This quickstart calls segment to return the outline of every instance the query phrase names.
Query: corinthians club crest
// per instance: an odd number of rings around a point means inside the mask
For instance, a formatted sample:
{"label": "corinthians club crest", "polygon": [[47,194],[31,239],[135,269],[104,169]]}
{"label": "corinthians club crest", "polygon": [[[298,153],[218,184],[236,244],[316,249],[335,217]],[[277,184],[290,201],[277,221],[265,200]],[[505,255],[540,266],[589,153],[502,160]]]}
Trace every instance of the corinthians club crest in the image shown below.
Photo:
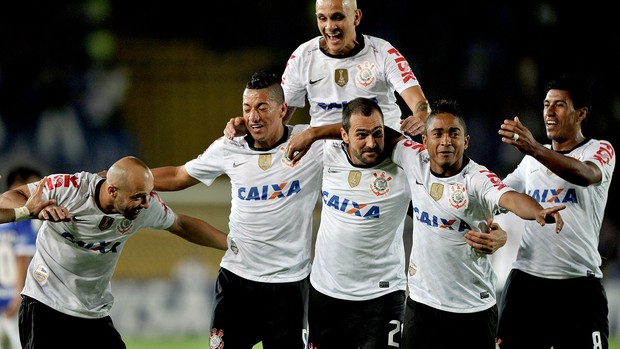
{"label": "corinthians club crest", "polygon": [[463,208],[467,208],[468,204],[468,198],[467,193],[465,187],[459,184],[455,184],[450,187],[450,191],[449,202],[451,206],[457,209]]}
{"label": "corinthians club crest", "polygon": [[355,82],[357,86],[364,87],[369,87],[373,85],[376,81],[375,71],[376,67],[375,64],[366,61],[362,64],[358,64],[357,67],[358,72],[355,78]]}
{"label": "corinthians club crest", "polygon": [[370,183],[370,188],[373,193],[377,196],[381,196],[386,194],[390,192],[389,183],[392,179],[392,177],[383,172],[379,174],[375,172],[373,175],[375,178],[371,184]]}
{"label": "corinthians club crest", "polygon": [[223,339],[224,331],[222,330],[218,330],[214,327],[211,331],[209,342],[209,348],[212,349],[220,349],[224,348],[224,343]]}

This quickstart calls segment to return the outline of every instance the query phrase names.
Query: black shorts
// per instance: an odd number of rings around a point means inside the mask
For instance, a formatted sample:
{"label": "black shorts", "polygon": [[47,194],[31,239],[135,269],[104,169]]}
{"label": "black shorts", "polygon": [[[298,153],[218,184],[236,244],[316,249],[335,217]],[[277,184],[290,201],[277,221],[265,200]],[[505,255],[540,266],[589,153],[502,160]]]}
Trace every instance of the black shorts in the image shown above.
{"label": "black shorts", "polygon": [[600,279],[593,277],[583,277],[568,279],[550,279],[537,277],[513,268],[507,278],[502,296],[498,332],[498,341],[500,349],[525,348],[532,349],[552,347],[556,349],[575,348],[608,348],[609,327],[608,316],[608,304],[606,294]]}
{"label": "black shorts", "polygon": [[405,291],[396,291],[374,299],[361,301],[342,300],[327,296],[314,289],[311,284],[310,288],[309,317],[309,340],[310,348],[327,349],[383,349],[399,347],[402,323],[404,318]]}
{"label": "black shorts", "polygon": [[23,348],[34,349],[52,348],[75,349],[91,348],[96,349],[127,349],[123,341],[120,334],[115,328],[110,316],[95,319],[75,317],[59,312],[28,296],[22,296],[22,301],[19,311],[19,330],[21,343]]}
{"label": "black shorts", "polygon": [[458,313],[443,311],[415,301],[408,297],[406,309],[401,348],[410,349],[417,348],[452,349],[456,348],[463,349],[495,349],[495,334],[497,323],[498,313],[496,304],[487,310],[470,313]]}
{"label": "black shorts", "polygon": [[257,282],[245,279],[221,267],[217,278],[214,310],[210,338],[212,347],[217,348],[222,342],[225,349],[250,349],[257,343],[262,341],[263,349],[302,349],[306,347],[307,329],[307,306],[309,277],[296,282],[282,283],[271,283]]}

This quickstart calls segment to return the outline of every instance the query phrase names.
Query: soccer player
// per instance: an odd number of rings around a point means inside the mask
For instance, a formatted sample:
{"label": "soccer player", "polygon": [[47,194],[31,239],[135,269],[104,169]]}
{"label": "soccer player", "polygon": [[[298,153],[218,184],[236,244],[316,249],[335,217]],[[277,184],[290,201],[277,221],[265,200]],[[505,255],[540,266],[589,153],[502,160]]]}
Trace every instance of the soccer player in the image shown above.
{"label": "soccer player", "polygon": [[[311,126],[334,124],[341,121],[342,111],[347,102],[356,97],[363,97],[375,100],[382,109],[385,119],[385,125],[395,130],[401,130],[412,135],[418,134],[423,130],[424,122],[428,114],[428,103],[418,81],[405,57],[386,40],[376,37],[357,33],[356,28],[362,20],[362,10],[358,8],[356,0],[316,0],[316,13],[317,25],[321,35],[301,44],[289,57],[281,80],[289,110],[284,122],[288,121],[297,107],[304,107],[306,96],[310,104]],[[413,114],[401,122],[401,110],[396,102],[395,91],[401,96]]]}
{"label": "soccer player", "polygon": [[467,243],[467,236],[472,229],[488,231],[495,213],[504,210],[512,211],[519,217],[545,225],[545,218],[552,218],[556,221],[555,232],[559,232],[563,225],[558,210],[564,209],[562,205],[545,208],[529,196],[515,191],[500,181],[497,175],[464,155],[470,141],[465,122],[455,101],[440,100],[432,104],[421,144],[403,138],[394,148],[392,158],[406,173],[409,182],[414,210],[413,238],[408,271],[409,296],[407,301],[401,348],[461,348],[494,349],[497,318],[497,308],[495,296],[496,280],[489,255],[478,252]]}
{"label": "soccer player", "polygon": [[[405,260],[402,237],[403,222],[410,196],[403,170],[392,163],[384,150],[385,136],[380,107],[372,100],[365,98],[357,98],[348,103],[343,112],[342,128],[339,135],[345,141],[323,140],[323,156],[304,161],[321,161],[323,168],[323,206],[312,268],[309,313],[310,347],[321,348],[355,348],[398,347],[400,340],[400,330],[404,315],[405,279]],[[492,224],[488,233],[472,232],[471,244],[482,253],[493,253],[505,243],[505,232],[496,224]],[[333,127],[319,126],[310,129],[317,139],[326,136],[336,137]],[[398,132],[392,131],[391,139]]]}
{"label": "soccer player", "polygon": [[[313,229],[312,225],[313,211],[318,199],[322,169],[318,161],[309,161],[293,164],[285,155],[290,136],[310,126],[306,125],[288,126],[283,123],[287,108],[279,76],[258,71],[253,75],[244,90],[242,106],[244,127],[250,133],[229,140],[223,137],[216,140],[198,157],[180,166],[167,166],[153,169],[156,189],[168,191],[185,189],[201,182],[209,186],[220,175],[228,176],[231,183],[231,208],[228,239],[229,247],[222,259],[216,285],[215,305],[212,320],[211,343],[229,348],[249,348],[262,341],[263,348],[304,348],[307,334],[306,319]],[[316,156],[318,143],[306,154],[311,158]]]}
{"label": "soccer player", "polygon": [[[35,250],[36,235],[40,222],[31,220],[24,220],[17,222],[8,222],[0,225],[0,262],[0,299],[0,348],[3,348],[3,337],[6,337],[11,348],[20,348],[17,313],[21,302],[20,292],[23,287],[28,264]],[[9,171],[7,178],[7,189],[9,190],[30,182],[35,182],[41,178],[41,174],[37,169],[19,166]]]}
{"label": "soccer player", "polygon": [[344,349],[397,347],[400,342],[400,329],[403,321],[406,284],[405,263],[405,252],[402,234],[410,196],[406,178],[402,170],[391,161],[384,151],[385,134],[381,109],[374,101],[366,98],[357,98],[350,101],[345,107],[342,114],[341,140],[318,141],[322,146],[323,158],[312,159],[306,155],[301,161],[320,161],[323,165],[322,195],[323,203],[310,279],[311,283],[309,309],[309,347],[326,349],[333,348]]}
{"label": "soccer player", "polygon": [[512,145],[525,155],[518,167],[503,180],[505,184],[530,195],[543,206],[561,203],[567,207],[562,213],[565,223],[562,233],[556,236],[551,229],[526,222],[516,259],[506,282],[502,298],[498,334],[498,344],[501,349],[522,348],[607,348],[609,332],[607,296],[602,285],[601,257],[598,249],[599,235],[616,160],[614,148],[608,141],[587,138],[582,131],[582,125],[591,112],[590,90],[587,83],[582,77],[565,75],[547,83],[543,107],[543,121],[550,144],[543,145],[536,141],[527,127],[522,124],[518,117],[503,122],[499,131],[503,142]]}
{"label": "soccer player", "polygon": [[[42,211],[60,217],[60,222],[44,221],[37,237],[36,251],[29,266],[19,311],[19,329],[22,348],[42,348],[56,345],[66,348],[127,348],[108,314],[114,301],[110,282],[125,241],[142,228],[165,229],[191,242],[224,250],[226,246],[226,235],[202,220],[175,213],[153,191],[153,177],[149,168],[140,160],[134,157],[123,157],[108,169],[106,178],[87,172],[48,175],[42,182],[27,184],[6,192],[0,198],[1,207],[22,207],[34,192],[38,196],[40,190],[44,200],[54,200],[58,206],[48,206]],[[20,211],[16,218],[21,219],[27,214]]]}
{"label": "soccer player", "polygon": [[[386,40],[373,36],[357,33],[356,28],[362,20],[362,10],[358,8],[356,0],[317,0],[315,5],[317,24],[321,36],[315,37],[297,47],[289,57],[282,78],[282,84],[289,109],[283,121],[287,124],[297,108],[303,108],[307,99],[309,104],[310,122],[312,126],[337,124],[341,122],[342,111],[347,102],[360,96],[371,99],[378,103],[384,114],[386,126],[410,135],[416,135],[422,132],[429,111],[428,102],[414,73],[406,58]],[[401,111],[395,93],[399,94],[413,114],[401,121]],[[224,133],[231,139],[235,134],[235,127],[240,122],[239,118],[232,118]],[[304,148],[309,147],[311,134],[300,132],[295,142],[306,140]],[[302,152],[294,160],[302,157]]]}

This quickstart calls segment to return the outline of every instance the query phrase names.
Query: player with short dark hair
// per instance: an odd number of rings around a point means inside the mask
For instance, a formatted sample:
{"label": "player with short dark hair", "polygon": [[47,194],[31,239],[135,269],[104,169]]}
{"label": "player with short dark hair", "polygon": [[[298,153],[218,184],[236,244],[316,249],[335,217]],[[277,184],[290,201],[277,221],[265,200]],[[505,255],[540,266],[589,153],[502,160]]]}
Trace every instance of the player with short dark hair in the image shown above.
{"label": "player with short dark hair", "polygon": [[609,335],[608,302],[602,283],[601,256],[598,249],[601,226],[616,160],[615,151],[610,142],[586,137],[582,131],[582,125],[591,115],[590,89],[585,79],[576,75],[564,75],[550,81],[546,87],[543,105],[543,121],[550,144],[542,144],[536,141],[528,128],[521,123],[518,117],[503,122],[499,131],[503,142],[512,145],[525,155],[517,168],[504,179],[504,183],[531,196],[543,206],[561,203],[567,207],[562,213],[565,223],[562,233],[556,236],[551,229],[526,222],[516,260],[504,286],[498,331],[498,344],[501,349],[522,348],[607,348]]}
{"label": "player with short dark hair", "polygon": [[[222,345],[226,348],[250,348],[261,341],[264,348],[304,348],[307,334],[306,315],[313,233],[312,226],[313,211],[318,198],[322,168],[318,162],[310,161],[294,164],[285,156],[290,137],[310,126],[304,125],[289,126],[282,123],[288,109],[279,79],[271,73],[259,72],[252,75],[243,92],[242,108],[243,114],[242,123],[249,134],[230,139],[218,138],[198,157],[180,166],[153,168],[156,189],[168,191],[184,189],[200,183],[211,185],[218,176],[227,175],[231,183],[231,208],[228,239],[229,247],[222,259],[217,280],[211,335],[212,346]],[[307,156],[314,157],[317,151],[312,148]]]}
{"label": "player with short dark hair", "polygon": [[385,134],[382,111],[376,102],[367,98],[356,98],[347,103],[342,114],[341,139],[315,142],[321,144],[323,156],[317,159],[311,159],[306,156],[301,161],[320,161],[323,167],[321,220],[318,230],[312,267],[309,311],[309,347],[330,349],[384,348],[397,347],[400,342],[404,310],[406,283],[404,242],[402,236],[408,205],[411,199],[406,178],[402,170],[391,161],[385,151]]}
{"label": "player with short dark hair", "polygon": [[408,272],[409,295],[407,302],[401,348],[461,348],[494,349],[498,313],[496,301],[496,276],[492,268],[491,256],[473,248],[470,242],[474,230],[489,231],[495,224],[493,220],[494,216],[504,210],[509,210],[523,219],[535,221],[541,225],[546,225],[546,218],[550,217],[557,222],[551,230],[557,234],[563,226],[558,211],[565,208],[561,205],[544,208],[529,196],[518,192],[501,182],[497,175],[464,154],[471,141],[457,101],[439,100],[432,103],[421,144],[408,139],[402,139],[393,150],[392,161],[403,168],[409,181],[413,206],[414,218],[412,244]]}

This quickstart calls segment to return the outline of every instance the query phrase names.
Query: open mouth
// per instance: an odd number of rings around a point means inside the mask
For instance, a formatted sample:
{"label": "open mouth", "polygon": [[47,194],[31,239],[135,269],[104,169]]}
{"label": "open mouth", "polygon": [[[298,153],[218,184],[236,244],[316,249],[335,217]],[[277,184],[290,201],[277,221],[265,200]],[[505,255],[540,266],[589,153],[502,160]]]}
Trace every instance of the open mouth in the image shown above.
{"label": "open mouth", "polygon": [[546,129],[549,130],[555,129],[558,125],[558,122],[555,120],[546,120],[545,125]]}
{"label": "open mouth", "polygon": [[342,39],[342,35],[340,32],[337,32],[333,33],[325,33],[325,36],[326,38],[329,43],[335,43],[341,40]]}

